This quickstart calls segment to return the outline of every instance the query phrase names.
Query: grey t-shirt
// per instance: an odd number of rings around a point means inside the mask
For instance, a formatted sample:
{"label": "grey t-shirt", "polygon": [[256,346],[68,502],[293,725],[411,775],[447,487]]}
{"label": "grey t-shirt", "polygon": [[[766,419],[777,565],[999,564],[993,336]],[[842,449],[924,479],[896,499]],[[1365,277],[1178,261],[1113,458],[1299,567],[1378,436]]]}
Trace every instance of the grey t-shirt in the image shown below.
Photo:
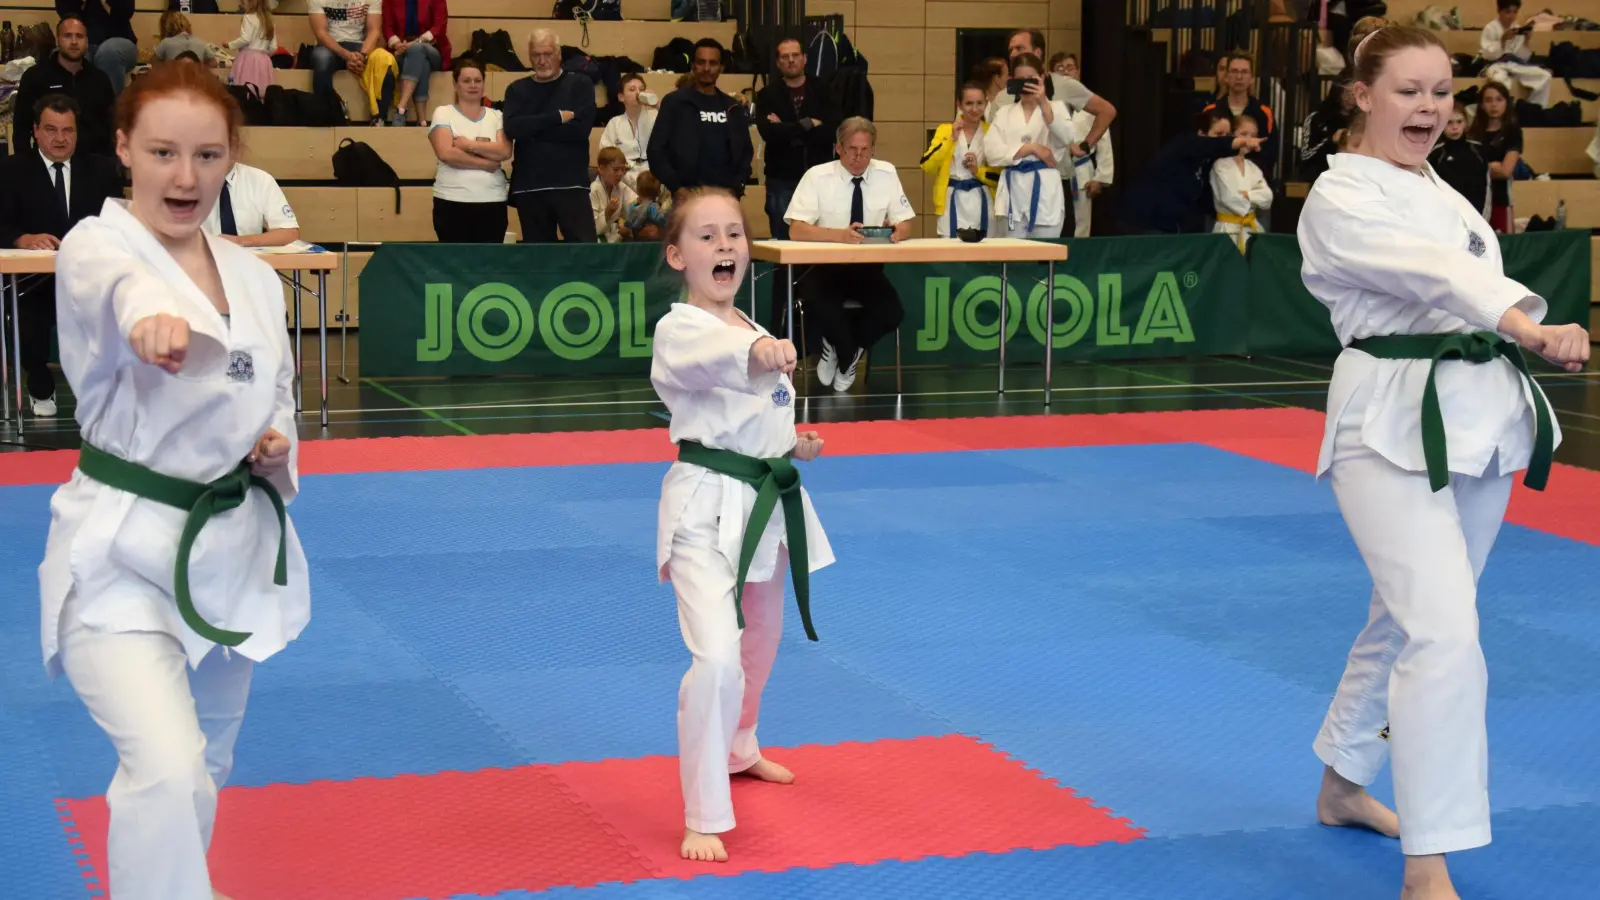
{"label": "grey t-shirt", "polygon": [[[1053,99],[1061,101],[1074,110],[1085,109],[1090,101],[1095,95],[1079,81],[1062,75],[1051,73],[1053,85]],[[994,113],[1001,107],[1018,102],[1009,92],[1002,91],[995,96],[985,114],[985,119],[992,122]]]}
{"label": "grey t-shirt", "polygon": [[189,34],[182,34],[167,38],[159,42],[155,50],[155,58],[161,61],[172,61],[185,52],[193,52],[201,62],[209,62],[214,56],[205,42]]}

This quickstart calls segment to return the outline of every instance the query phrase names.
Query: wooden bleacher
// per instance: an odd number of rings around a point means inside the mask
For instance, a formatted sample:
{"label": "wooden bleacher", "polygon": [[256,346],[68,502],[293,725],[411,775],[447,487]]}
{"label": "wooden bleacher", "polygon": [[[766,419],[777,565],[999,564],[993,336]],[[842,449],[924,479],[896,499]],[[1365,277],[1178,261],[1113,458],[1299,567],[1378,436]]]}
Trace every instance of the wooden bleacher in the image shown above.
{"label": "wooden bleacher", "polygon": [[[450,0],[450,18],[533,19],[549,19],[554,3],[536,0]],[[626,11],[630,20],[669,20],[671,0],[628,0]],[[54,0],[0,0],[0,10],[15,23],[17,19],[9,14],[11,10],[41,10],[54,12]],[[306,0],[282,0],[274,14],[275,18],[289,16],[305,16],[307,9]],[[158,14],[169,6],[166,0],[135,0],[136,12]],[[236,6],[235,0],[223,0],[222,6]]]}
{"label": "wooden bleacher", "polygon": [[[1550,103],[1565,103],[1579,98],[1574,97],[1564,80],[1556,79],[1551,82]],[[1600,119],[1600,101],[1579,100],[1584,122],[1595,122]],[[1487,80],[1480,78],[1455,78],[1453,84],[1453,90],[1457,93],[1475,86],[1481,87]],[[1600,79],[1574,79],[1573,84],[1581,90],[1600,93]],[[1527,99],[1528,93],[1520,84],[1512,87],[1513,96],[1520,99]]]}
{"label": "wooden bleacher", "polygon": [[1586,229],[1600,228],[1600,180],[1589,178],[1516,181],[1511,186],[1511,199],[1516,216],[1520,218],[1538,216],[1553,218],[1561,201],[1566,201],[1567,228]]}
{"label": "wooden bleacher", "polygon": [[[1529,35],[1528,47],[1535,55],[1547,55],[1554,43],[1569,42],[1581,48],[1600,48],[1600,31],[1583,31],[1566,30],[1562,31],[1539,32]],[[1438,34],[1449,53],[1477,54],[1481,41],[1481,30],[1463,30],[1459,31],[1440,31]]]}

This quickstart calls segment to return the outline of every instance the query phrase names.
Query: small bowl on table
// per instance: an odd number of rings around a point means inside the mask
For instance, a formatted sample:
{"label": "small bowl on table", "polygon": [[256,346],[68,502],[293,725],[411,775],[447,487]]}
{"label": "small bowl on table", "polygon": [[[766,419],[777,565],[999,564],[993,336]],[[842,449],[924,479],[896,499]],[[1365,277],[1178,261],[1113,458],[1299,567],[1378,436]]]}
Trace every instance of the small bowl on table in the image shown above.
{"label": "small bowl on table", "polygon": [[978,243],[984,239],[985,233],[983,229],[971,228],[963,228],[957,230],[957,237],[962,241],[968,243]]}
{"label": "small bowl on table", "polygon": [[864,226],[859,229],[866,243],[890,243],[894,228],[887,226]]}

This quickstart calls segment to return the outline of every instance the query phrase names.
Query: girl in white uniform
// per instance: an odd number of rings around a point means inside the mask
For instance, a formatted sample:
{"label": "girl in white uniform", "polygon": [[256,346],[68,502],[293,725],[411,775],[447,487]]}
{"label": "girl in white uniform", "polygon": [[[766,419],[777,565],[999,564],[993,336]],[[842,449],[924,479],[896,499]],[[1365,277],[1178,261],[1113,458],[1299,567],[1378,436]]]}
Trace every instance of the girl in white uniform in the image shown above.
{"label": "girl in white uniform", "polygon": [[[1355,54],[1355,98],[1366,125],[1358,154],[1338,153],[1312,189],[1299,222],[1304,284],[1325,305],[1346,348],[1337,361],[1327,401],[1327,428],[1317,470],[1328,473],[1343,516],[1375,582],[1367,626],[1358,638],[1314,748],[1325,765],[1318,817],[1326,824],[1365,826],[1399,838],[1405,859],[1404,900],[1456,900],[1443,855],[1484,845],[1490,840],[1485,713],[1487,674],[1478,638],[1475,589],[1500,527],[1516,470],[1527,469],[1526,484],[1542,489],[1559,434],[1542,393],[1527,375],[1519,345],[1575,372],[1589,356],[1588,335],[1577,325],[1544,326],[1545,301],[1505,275],[1496,238],[1478,210],[1436,176],[1425,161],[1452,111],[1452,63],[1433,31],[1389,25],[1367,37]],[[1398,818],[1364,792],[1391,756]]]}
{"label": "girl in white uniform", "polygon": [[[1256,212],[1269,209],[1273,198],[1271,189],[1258,166],[1247,158],[1246,151],[1242,150],[1235,156],[1216,160],[1213,166],[1210,181],[1216,216],[1213,232],[1231,235],[1242,254],[1246,249],[1248,238],[1263,231],[1256,219]],[[1236,137],[1256,138],[1259,130],[1253,118],[1246,114],[1234,118],[1232,134]]]}
{"label": "girl in white uniform", "polygon": [[983,158],[983,137],[989,126],[982,119],[987,100],[983,87],[975,82],[968,82],[959,89],[959,117],[950,125],[939,125],[921,162],[923,170],[936,179],[934,184],[937,237],[955,237],[960,230],[977,229],[990,237],[993,233],[996,211],[991,188],[981,179],[984,174],[993,177],[992,171],[980,165]]}
{"label": "girl in white uniform", "polygon": [[121,93],[117,114],[117,153],[132,174],[133,202],[112,200],[66,235],[56,260],[61,366],[78,399],[77,416],[84,444],[78,469],[52,500],[52,521],[41,573],[43,657],[52,676],[63,672],[116,749],[120,764],[108,790],[110,881],[117,900],[212,900],[206,857],[220,788],[228,778],[254,666],[285,647],[309,621],[306,558],[281,509],[297,492],[293,367],[281,287],[272,270],[247,250],[200,232],[233,162],[242,116],[218,79],[198,64],[180,61],[158,66]]}
{"label": "girl in white uniform", "polygon": [[1045,99],[1042,63],[1035,55],[1024,54],[1013,60],[1012,77],[1029,81],[1019,102],[998,108],[983,142],[985,164],[1004,168],[996,195],[998,213],[997,234],[1019,237],[1059,238],[1065,222],[1065,193],[1056,161],[1071,158],[1070,146],[1076,141],[1069,110],[1062,101]]}
{"label": "girl in white uniform", "polygon": [[794,779],[786,768],[762,757],[756,735],[760,698],[781,638],[785,573],[793,559],[796,596],[807,633],[814,639],[808,612],[808,574],[833,562],[833,554],[789,457],[807,462],[821,453],[822,441],[815,432],[795,432],[791,377],[797,356],[791,342],[775,339],[734,307],[734,299],[749,262],[748,229],[737,200],[727,191],[702,188],[675,205],[663,239],[667,262],[684,276],[686,295],[656,326],[651,380],[671,414],[670,439],[679,446],[679,459],[665,476],[659,510],[657,558],[659,577],[675,586],[681,631],[693,661],[680,686],[678,717],[681,782],[687,816],[682,856],[700,861],[725,861],[728,855],[719,834],[735,827],[730,791],[730,773],[786,784]]}

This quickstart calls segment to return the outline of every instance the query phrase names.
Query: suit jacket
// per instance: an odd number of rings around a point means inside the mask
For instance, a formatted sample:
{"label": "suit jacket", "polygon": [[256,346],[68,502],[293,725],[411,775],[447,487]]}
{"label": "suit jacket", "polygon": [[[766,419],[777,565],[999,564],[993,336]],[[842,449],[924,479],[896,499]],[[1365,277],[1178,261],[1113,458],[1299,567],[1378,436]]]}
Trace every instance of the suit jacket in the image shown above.
{"label": "suit jacket", "polygon": [[448,0],[417,0],[419,32],[411,35],[405,34],[406,18],[406,0],[383,0],[381,7],[381,24],[385,47],[390,37],[397,37],[403,40],[416,38],[422,33],[432,31],[433,45],[441,54],[443,71],[451,70],[452,48],[446,29],[448,21]]}
{"label": "suit jacket", "polygon": [[99,215],[106,199],[122,196],[124,185],[111,158],[81,152],[73,157],[69,200],[70,216],[64,216],[57,200],[53,174],[37,151],[29,151],[0,163],[0,247],[14,248],[17,240],[24,234],[50,234],[60,239],[82,219]]}

